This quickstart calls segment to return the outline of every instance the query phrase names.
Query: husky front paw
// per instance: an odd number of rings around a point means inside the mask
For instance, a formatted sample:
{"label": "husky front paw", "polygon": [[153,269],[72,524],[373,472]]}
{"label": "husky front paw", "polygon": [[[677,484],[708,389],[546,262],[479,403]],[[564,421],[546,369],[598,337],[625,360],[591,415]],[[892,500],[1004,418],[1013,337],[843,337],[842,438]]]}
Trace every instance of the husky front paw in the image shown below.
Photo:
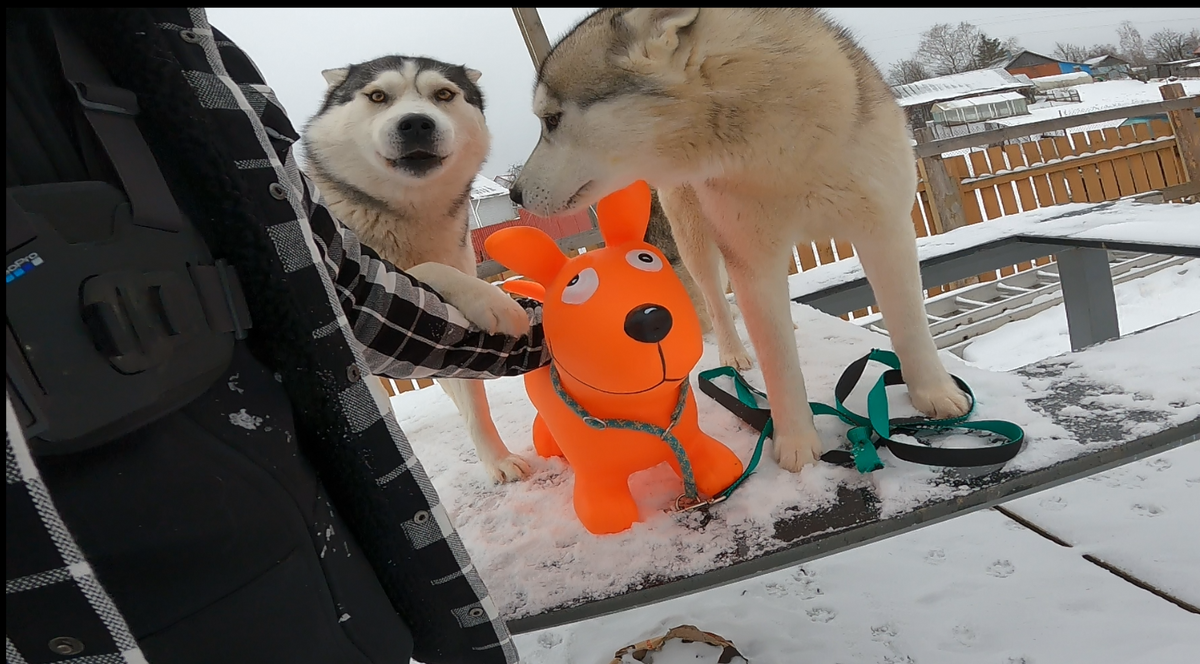
{"label": "husky front paw", "polygon": [[479,281],[479,287],[467,296],[463,302],[449,302],[463,313],[469,322],[490,334],[502,334],[518,337],[527,334],[530,328],[528,313],[514,299],[498,288],[486,282]]}
{"label": "husky front paw", "polygon": [[909,386],[910,401],[915,408],[926,416],[936,419],[943,419],[964,416],[970,408],[970,397],[957,387],[955,383],[947,377],[945,381],[933,388],[925,388]]}
{"label": "husky front paw", "polygon": [[821,442],[815,430],[807,433],[773,437],[774,449],[774,456],[780,467],[791,472],[798,472],[806,466],[817,462],[822,452]]}
{"label": "husky front paw", "polygon": [[722,366],[728,366],[741,371],[747,370],[751,368],[753,364],[752,359],[747,349],[739,342],[728,346],[719,348],[719,361]]}
{"label": "husky front paw", "polygon": [[520,456],[515,454],[511,454],[496,461],[481,460],[486,472],[493,481],[498,484],[523,480],[531,474],[531,468],[528,462]]}

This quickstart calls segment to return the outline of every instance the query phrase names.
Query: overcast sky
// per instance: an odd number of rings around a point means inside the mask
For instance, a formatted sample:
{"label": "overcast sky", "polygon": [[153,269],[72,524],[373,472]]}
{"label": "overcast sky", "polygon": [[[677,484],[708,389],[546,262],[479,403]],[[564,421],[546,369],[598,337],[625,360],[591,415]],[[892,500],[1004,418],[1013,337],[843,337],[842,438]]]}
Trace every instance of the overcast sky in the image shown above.
{"label": "overcast sky", "polygon": [[[530,108],[534,69],[510,8],[296,9],[281,8],[259,9],[209,8],[210,21],[249,53],[281,100],[297,130],[317,111],[326,87],[319,71],[389,54],[422,55],[482,70],[480,85],[485,95],[487,120],[493,136],[492,152],[482,171],[489,178],[504,172],[510,164],[522,163],[536,144],[539,128]],[[889,63],[912,55],[921,32],[938,22],[970,21],[992,37],[1016,37],[1024,48],[1051,56],[1056,41],[1080,44],[1118,43],[1116,28],[1123,20],[1131,20],[1145,37],[1165,27],[1184,32],[1200,26],[1200,9],[1192,8],[921,8],[917,9],[833,8],[827,12],[851,30],[885,73]],[[593,9],[539,8],[539,12],[552,44]]]}

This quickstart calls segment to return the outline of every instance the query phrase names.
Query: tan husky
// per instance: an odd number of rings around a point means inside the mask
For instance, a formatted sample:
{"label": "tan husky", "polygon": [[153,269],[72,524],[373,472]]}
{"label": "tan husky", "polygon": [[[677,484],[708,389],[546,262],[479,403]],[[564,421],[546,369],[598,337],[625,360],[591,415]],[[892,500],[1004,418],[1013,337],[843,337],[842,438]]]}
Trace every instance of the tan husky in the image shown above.
{"label": "tan husky", "polygon": [[909,216],[916,189],[914,157],[903,114],[875,65],[847,32],[811,8],[607,8],[588,16],[553,48],[538,73],[532,108],[542,123],[542,136],[512,188],[513,199],[538,215],[553,215],[582,207],[641,178],[656,186],[685,264],[702,292],[713,322],[722,363],[746,369],[751,360],[736,332],[719,277],[722,258],[775,408],[775,459],[794,472],[819,458],[822,448],[810,414],[789,308],[787,268],[795,243],[834,238],[852,241],[883,314],[915,407],[933,417],[964,415],[969,403],[941,364],[925,316],[913,226]]}

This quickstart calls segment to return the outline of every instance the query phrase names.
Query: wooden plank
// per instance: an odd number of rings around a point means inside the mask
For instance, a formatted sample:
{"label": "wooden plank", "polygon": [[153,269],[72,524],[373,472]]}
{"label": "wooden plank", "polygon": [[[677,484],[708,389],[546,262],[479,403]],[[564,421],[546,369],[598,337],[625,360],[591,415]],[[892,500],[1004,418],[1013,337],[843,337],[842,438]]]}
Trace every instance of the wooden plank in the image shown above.
{"label": "wooden plank", "polygon": [[[1176,139],[1176,145],[1180,158],[1180,181],[1200,181],[1200,119],[1196,118],[1193,111],[1174,110],[1168,112],[1168,119]],[[1161,86],[1159,90],[1164,100],[1174,100],[1184,97],[1184,91],[1181,83],[1176,82]]]}
{"label": "wooden plank", "polygon": [[[932,214],[930,227],[932,232],[939,233],[961,227],[969,223],[965,215],[963,199],[964,195],[959,185],[960,178],[954,177],[952,167],[938,153],[917,160],[918,175],[925,184],[927,196]],[[920,144],[932,140],[930,129],[922,128],[915,132],[916,139]]]}
{"label": "wooden plank", "polygon": [[[1075,167],[1066,167],[1063,172],[1069,189],[1069,202],[1084,202],[1088,200],[1086,188],[1080,170]],[[1058,156],[1061,158],[1075,154],[1070,139],[1064,136],[1053,138]]]}
{"label": "wooden plank", "polygon": [[987,174],[980,177],[965,178],[962,183],[963,187],[995,185],[1027,178],[1039,173],[1072,168],[1080,169],[1086,165],[1095,165],[1121,157],[1127,157],[1131,155],[1167,149],[1174,145],[1173,137],[1166,137],[1146,143],[1096,152],[1083,141],[1078,148],[1081,155],[1071,154],[1069,144],[1066,156],[1061,155],[1058,162],[1033,166],[1017,173]]}
{"label": "wooden plank", "polygon": [[[1096,166],[1101,182],[1105,200],[1115,200],[1121,196],[1115,174],[1115,170],[1111,159],[1103,161],[1097,162]],[[1103,132],[1096,130],[1092,130],[1087,132],[1091,150],[1094,152],[1109,147]]]}
{"label": "wooden plank", "polygon": [[[1143,155],[1139,153],[1130,156],[1125,160],[1132,174],[1134,193],[1144,193],[1152,190],[1149,181]],[[1116,129],[1124,144],[1132,144],[1137,142],[1138,138],[1132,125],[1124,125]]]}
{"label": "wooden plank", "polygon": [[[1149,183],[1152,191],[1161,189],[1166,186],[1166,182],[1162,167],[1158,157],[1157,152],[1143,153],[1144,165],[1146,170]],[[1139,141],[1145,141],[1153,138],[1150,127],[1148,125],[1140,123],[1134,126],[1134,132]]]}
{"label": "wooden plank", "polygon": [[[1014,182],[1022,211],[1038,208],[1034,192],[1032,179],[1019,179]],[[1026,160],[1024,151],[1021,145],[1010,145],[1005,147],[1005,153],[1010,164],[1015,167],[1024,167],[1029,165]],[[1032,145],[1030,142],[1024,145]]]}
{"label": "wooden plank", "polygon": [[[1052,192],[1054,204],[1062,204],[1071,202],[1065,171],[1061,170],[1051,170],[1046,173]],[[1057,147],[1053,139],[1042,139],[1037,142],[1044,161],[1058,158]]]}
{"label": "wooden plank", "polygon": [[923,237],[929,235],[926,224],[926,218],[923,214],[922,206],[926,204],[919,193],[914,200],[914,204],[910,212],[910,216],[914,226],[917,237]]}
{"label": "wooden plank", "polygon": [[[1051,207],[1054,203],[1054,197],[1050,186],[1050,182],[1046,174],[1040,173],[1031,177],[1030,181],[1035,192],[1035,207]],[[1043,161],[1038,142],[1030,141],[1021,145],[1027,165],[1033,166]]]}
{"label": "wooden plank", "polygon": [[795,245],[801,264],[801,270],[808,270],[816,267],[818,263],[812,247],[810,243],[803,243]]}
{"label": "wooden plank", "polygon": [[414,381],[418,389],[419,389],[431,386],[434,384],[434,380],[427,378],[421,378]]}
{"label": "wooden plank", "polygon": [[512,8],[520,30],[533,62],[535,71],[539,69],[541,64],[550,50],[550,43],[536,8]]}
{"label": "wooden plank", "polygon": [[419,389],[411,380],[395,380],[394,382],[397,394],[399,394]]}
{"label": "wooden plank", "polygon": [[[1117,156],[1110,162],[1114,172],[1120,197],[1127,196],[1137,193],[1132,176],[1128,158]],[[1115,126],[1102,130],[1105,145],[1110,148],[1122,146],[1122,138]]]}
{"label": "wooden plank", "polygon": [[[964,214],[964,219],[968,225],[981,222],[983,219],[978,198],[974,190],[968,191],[960,187],[960,197]],[[956,180],[960,181],[968,175],[968,166],[964,156],[959,155],[945,161],[948,171]]]}
{"label": "wooden plank", "polygon": [[823,240],[815,242],[818,257],[822,265],[833,263],[837,260],[834,254],[833,248],[830,240]]}
{"label": "wooden plank", "polygon": [[[1091,162],[1082,164],[1079,168],[1085,187],[1086,196],[1085,200],[1089,202],[1102,202],[1106,199],[1102,183],[1095,165]],[[1091,151],[1085,133],[1071,133],[1072,153],[1076,155]]]}
{"label": "wooden plank", "polygon": [[380,377],[379,379],[383,386],[389,397],[397,395],[393,386],[393,382],[390,378]]}
{"label": "wooden plank", "polygon": [[843,260],[853,256],[854,252],[853,246],[851,242],[843,240],[836,240],[834,242],[837,255],[837,260]]}
{"label": "wooden plank", "polygon": [[[997,183],[996,188],[1000,201],[1003,215],[1018,214],[1020,210],[1017,205],[1012,184],[1006,181],[1005,183]],[[1003,148],[996,146],[987,148],[988,157],[993,172],[1009,169]]]}
{"label": "wooden plank", "polygon": [[[983,203],[984,212],[988,220],[998,218],[1002,214],[1000,209],[998,196],[994,186],[986,185],[979,186],[971,185],[978,190]],[[970,154],[972,169],[976,176],[990,173],[991,171],[984,152],[977,151]]]}
{"label": "wooden plank", "polygon": [[1074,128],[1088,124],[1111,120],[1142,116],[1151,116],[1173,110],[1193,109],[1200,106],[1200,96],[1191,96],[1178,99],[1108,109],[1042,121],[919,144],[915,149],[916,158],[921,158],[984,145],[1000,143],[1008,140]]}

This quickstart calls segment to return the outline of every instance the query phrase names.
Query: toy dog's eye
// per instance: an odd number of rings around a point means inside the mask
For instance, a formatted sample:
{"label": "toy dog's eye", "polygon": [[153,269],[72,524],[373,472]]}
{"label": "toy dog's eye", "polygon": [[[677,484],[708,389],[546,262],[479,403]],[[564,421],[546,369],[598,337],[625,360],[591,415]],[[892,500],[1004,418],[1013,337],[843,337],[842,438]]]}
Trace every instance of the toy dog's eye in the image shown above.
{"label": "toy dog's eye", "polygon": [[626,255],[627,262],[634,267],[640,270],[650,272],[656,272],[662,269],[663,263],[661,259],[655,254],[649,251],[643,250],[631,250]]}
{"label": "toy dog's eye", "polygon": [[599,279],[596,270],[590,267],[583,270],[569,281],[562,293],[562,301],[567,304],[576,305],[582,304],[592,297],[599,285]]}

